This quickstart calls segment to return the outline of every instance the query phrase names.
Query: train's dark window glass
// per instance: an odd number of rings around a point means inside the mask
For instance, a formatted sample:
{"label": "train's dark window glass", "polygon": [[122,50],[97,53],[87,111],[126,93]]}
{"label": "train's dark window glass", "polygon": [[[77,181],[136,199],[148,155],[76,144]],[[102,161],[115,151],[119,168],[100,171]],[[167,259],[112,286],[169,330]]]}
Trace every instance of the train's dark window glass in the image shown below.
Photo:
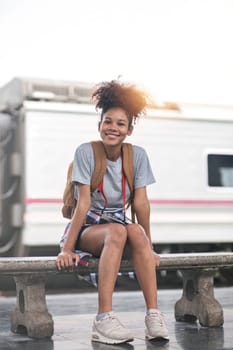
{"label": "train's dark window glass", "polygon": [[233,187],[233,155],[208,154],[208,184],[209,186],[220,187]]}

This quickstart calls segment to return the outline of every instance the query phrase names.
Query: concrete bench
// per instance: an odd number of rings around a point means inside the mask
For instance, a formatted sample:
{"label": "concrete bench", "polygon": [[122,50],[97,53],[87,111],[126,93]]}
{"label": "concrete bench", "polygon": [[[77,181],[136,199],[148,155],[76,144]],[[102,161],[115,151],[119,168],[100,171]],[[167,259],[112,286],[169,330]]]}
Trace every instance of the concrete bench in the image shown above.
{"label": "concrete bench", "polygon": [[[0,259],[0,274],[10,275],[14,278],[16,285],[16,291],[17,303],[11,317],[11,331],[17,333],[26,334],[30,337],[37,338],[51,337],[53,334],[53,319],[47,308],[45,288],[46,280],[53,274],[60,275],[66,273],[72,273],[85,274],[97,272],[98,268],[98,259],[91,258],[88,263],[88,266],[79,266],[71,271],[58,271],[56,267],[56,257],[9,257]],[[224,322],[223,309],[219,302],[214,298],[214,276],[218,268],[228,268],[233,266],[233,253],[188,253],[184,254],[162,254],[159,270],[177,270],[181,271],[183,279],[183,293],[181,299],[175,303],[175,319],[178,321],[193,321],[198,320],[202,326],[213,327],[217,327],[222,326]],[[133,271],[133,266],[131,260],[122,260],[120,272],[128,272]]]}

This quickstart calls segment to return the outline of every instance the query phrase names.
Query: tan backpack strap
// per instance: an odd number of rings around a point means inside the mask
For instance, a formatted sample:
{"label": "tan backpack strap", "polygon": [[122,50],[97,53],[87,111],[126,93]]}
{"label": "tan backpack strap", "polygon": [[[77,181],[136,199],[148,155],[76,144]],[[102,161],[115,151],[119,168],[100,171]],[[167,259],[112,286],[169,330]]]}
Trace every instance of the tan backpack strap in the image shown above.
{"label": "tan backpack strap", "polygon": [[91,143],[93,148],[94,156],[94,170],[93,175],[91,181],[91,191],[93,192],[98,186],[103,178],[106,171],[107,165],[107,159],[104,147],[102,141],[92,141]]}
{"label": "tan backpack strap", "polygon": [[69,218],[69,220],[72,216],[76,205],[76,200],[74,197],[74,191],[72,183],[72,176],[73,162],[71,162],[68,168],[67,176],[67,180],[65,188],[63,195],[63,202],[62,213],[65,218]]}
{"label": "tan backpack strap", "polygon": [[132,144],[128,143],[124,143],[123,142],[122,147],[123,167],[124,173],[126,177],[130,189],[131,195],[131,217],[133,224],[135,221],[135,213],[133,207],[134,187],[134,163],[133,152],[133,148]]}
{"label": "tan backpack strap", "polygon": [[73,185],[72,184],[72,177],[73,163],[72,161],[69,165],[67,175],[67,180],[65,189],[63,195],[63,201],[65,205],[72,205],[74,201],[74,197],[72,192],[70,190],[69,186]]}
{"label": "tan backpack strap", "polygon": [[131,192],[131,194],[134,190],[134,171],[133,152],[133,148],[132,144],[128,143],[123,143],[122,145],[123,163],[123,167],[126,178]]}

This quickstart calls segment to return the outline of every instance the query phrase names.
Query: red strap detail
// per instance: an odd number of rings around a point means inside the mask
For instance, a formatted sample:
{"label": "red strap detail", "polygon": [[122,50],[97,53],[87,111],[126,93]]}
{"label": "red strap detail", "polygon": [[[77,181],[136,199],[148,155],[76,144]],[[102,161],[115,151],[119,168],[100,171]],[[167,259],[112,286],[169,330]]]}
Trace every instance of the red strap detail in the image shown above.
{"label": "red strap detail", "polygon": [[[122,193],[123,201],[124,213],[124,217],[126,214],[126,177],[124,173],[123,166],[122,164]],[[103,187],[104,187],[104,180],[103,178],[98,186],[98,189],[101,193],[104,199],[104,208],[106,208],[108,203],[107,199],[105,195]]]}
{"label": "red strap detail", "polygon": [[107,199],[104,192],[103,187],[104,181],[103,178],[98,186],[98,189],[101,193],[104,199],[104,204],[105,202],[104,207],[105,208],[106,208],[108,203],[107,200]]}

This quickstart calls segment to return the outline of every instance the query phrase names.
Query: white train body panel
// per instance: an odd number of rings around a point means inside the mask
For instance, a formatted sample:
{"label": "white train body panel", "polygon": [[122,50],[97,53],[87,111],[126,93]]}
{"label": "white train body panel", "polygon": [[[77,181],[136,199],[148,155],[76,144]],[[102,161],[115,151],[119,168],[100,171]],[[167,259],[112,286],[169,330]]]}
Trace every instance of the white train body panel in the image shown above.
{"label": "white train body panel", "polygon": [[[156,244],[219,243],[233,243],[233,164],[229,163],[227,167],[220,166],[222,186],[211,185],[210,172],[214,170],[210,168],[208,173],[208,155],[228,155],[228,161],[233,163],[233,108],[187,105],[181,105],[181,111],[161,110],[152,110],[135,125],[133,135],[126,140],[145,148],[149,156],[156,179],[156,183],[148,187],[148,195],[151,202],[151,227],[152,241]],[[98,128],[99,115],[95,110],[93,105],[72,104],[45,102],[28,102],[24,102],[25,118],[26,200],[25,226],[23,232],[23,242],[24,246],[49,245],[57,245],[67,222],[61,215],[62,195],[65,183],[68,164],[72,159],[76,148],[79,144],[92,140],[99,139]]]}

